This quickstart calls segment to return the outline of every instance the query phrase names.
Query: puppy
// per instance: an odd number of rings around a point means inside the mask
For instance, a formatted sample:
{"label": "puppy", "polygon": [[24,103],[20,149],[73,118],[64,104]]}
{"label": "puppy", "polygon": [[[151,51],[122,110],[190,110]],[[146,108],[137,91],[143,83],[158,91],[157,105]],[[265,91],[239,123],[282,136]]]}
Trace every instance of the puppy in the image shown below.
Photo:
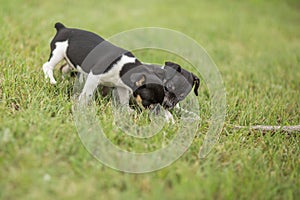
{"label": "puppy", "polygon": [[129,94],[130,94],[145,83],[154,83],[160,87],[151,88],[163,90],[163,87],[160,79],[153,74],[131,53],[106,41],[96,34],[83,30],[66,28],[62,23],[56,23],[55,26],[57,32],[50,45],[51,51],[49,59],[43,66],[45,77],[50,79],[50,83],[55,84],[56,82],[53,76],[53,68],[63,59],[65,59],[71,68],[75,68],[82,74],[87,74],[87,79],[79,99],[80,103],[85,103],[90,100],[95,90],[99,84],[106,86],[111,86],[116,87],[121,105],[128,105],[129,101]]}
{"label": "puppy", "polygon": [[77,69],[80,75],[86,75],[87,79],[80,97],[81,101],[89,100],[95,89],[99,84],[106,86],[112,86],[116,87],[120,97],[120,103],[124,105],[128,104],[129,93],[133,93],[135,97],[140,97],[144,107],[148,107],[153,104],[162,104],[166,109],[171,109],[180,101],[184,99],[195,84],[195,94],[198,95],[197,90],[199,86],[199,78],[187,71],[183,69],[177,64],[167,61],[163,67],[155,65],[144,64],[134,57],[132,53],[121,48],[115,46],[94,33],[78,29],[70,28],[66,28],[62,23],[56,23],[55,26],[57,32],[50,45],[51,49],[49,59],[43,66],[45,77],[50,79],[51,84],[57,83],[53,76],[53,72],[54,68],[61,60],[65,59],[67,63],[61,69],[64,73],[68,72],[72,69]]}
{"label": "puppy", "polygon": [[[168,73],[172,78],[168,79],[164,82],[164,86],[165,96],[162,104],[164,108],[168,109],[172,109],[177,103],[181,101],[189,94],[193,87],[194,87],[194,93],[197,97],[198,95],[198,89],[200,85],[200,80],[197,76],[190,72],[184,69],[179,65],[175,63],[171,62],[166,62],[164,68],[164,69],[168,71],[167,75]],[[170,74],[175,71],[173,70],[177,70],[176,71],[174,75]]]}
{"label": "puppy", "polygon": [[[200,84],[200,80],[197,76],[190,72],[184,69],[179,65],[175,63],[169,61],[163,66],[156,65],[150,64],[145,64],[151,71],[151,72],[157,75],[163,83],[164,89],[164,96],[161,95],[162,93],[155,95],[155,101],[152,95],[152,99],[151,97],[152,92],[147,90],[147,84],[143,87],[137,89],[143,101],[143,107],[147,107],[151,104],[161,104],[164,108],[168,110],[172,109],[189,94],[194,86],[194,94],[198,97],[198,89]],[[135,92],[134,95],[138,95]]]}

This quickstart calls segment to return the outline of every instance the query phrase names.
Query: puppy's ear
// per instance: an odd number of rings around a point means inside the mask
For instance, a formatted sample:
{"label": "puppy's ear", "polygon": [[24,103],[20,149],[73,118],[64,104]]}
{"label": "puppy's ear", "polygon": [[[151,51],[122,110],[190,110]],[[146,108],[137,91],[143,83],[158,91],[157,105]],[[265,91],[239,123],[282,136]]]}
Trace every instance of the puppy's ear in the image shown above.
{"label": "puppy's ear", "polygon": [[168,80],[172,79],[176,74],[177,72],[179,73],[181,72],[181,68],[180,65],[177,64],[172,62],[167,61],[166,63],[165,61],[164,71],[165,69],[165,81]]}
{"label": "puppy's ear", "polygon": [[144,74],[140,73],[135,73],[131,75],[130,78],[131,82],[134,83],[135,86],[138,87],[142,86],[146,81],[146,78]]}
{"label": "puppy's ear", "polygon": [[168,61],[166,61],[165,64],[165,66],[167,66],[171,67],[176,70],[176,71],[180,73],[181,71],[181,66],[179,64]]}
{"label": "puppy's ear", "polygon": [[200,80],[196,75],[192,74],[193,80],[193,85],[195,85],[194,88],[194,92],[197,97],[198,95],[198,89],[200,84]]}

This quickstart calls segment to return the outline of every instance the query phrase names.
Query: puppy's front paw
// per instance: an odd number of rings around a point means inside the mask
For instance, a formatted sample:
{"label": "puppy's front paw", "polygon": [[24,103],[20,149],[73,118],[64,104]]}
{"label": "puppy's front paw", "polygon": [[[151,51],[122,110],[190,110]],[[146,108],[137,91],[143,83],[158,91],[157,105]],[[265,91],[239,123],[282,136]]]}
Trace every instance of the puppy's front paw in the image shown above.
{"label": "puppy's front paw", "polygon": [[175,124],[175,121],[171,113],[167,110],[165,110],[165,117],[167,122],[173,124]]}
{"label": "puppy's front paw", "polygon": [[131,108],[128,106],[127,108],[127,112],[130,114],[135,114],[135,110]]}
{"label": "puppy's front paw", "polygon": [[84,107],[90,105],[92,102],[92,97],[93,99],[92,95],[88,95],[84,92],[83,92],[79,95],[78,100],[78,102],[81,107]]}
{"label": "puppy's front paw", "polygon": [[55,80],[50,80],[50,83],[54,85],[58,82]]}

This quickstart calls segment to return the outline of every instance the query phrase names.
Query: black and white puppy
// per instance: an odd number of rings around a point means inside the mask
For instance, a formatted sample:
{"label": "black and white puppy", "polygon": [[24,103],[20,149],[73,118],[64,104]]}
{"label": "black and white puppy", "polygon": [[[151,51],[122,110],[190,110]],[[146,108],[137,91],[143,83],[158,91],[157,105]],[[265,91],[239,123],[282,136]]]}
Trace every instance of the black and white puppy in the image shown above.
{"label": "black and white puppy", "polygon": [[66,28],[62,23],[56,23],[55,26],[57,32],[50,45],[51,49],[49,60],[43,66],[43,70],[46,78],[49,78],[51,83],[55,84],[56,82],[53,75],[53,69],[61,60],[65,59],[69,66],[78,70],[81,74],[87,74],[87,79],[80,95],[79,100],[84,103],[88,102],[99,84],[106,86],[113,87],[117,89],[118,94],[121,105],[128,105],[129,101],[129,94],[146,83],[154,83],[156,87],[150,87],[155,90],[163,91],[161,80],[136,58],[131,53],[108,42],[96,34],[83,30]]}
{"label": "black and white puppy", "polygon": [[[194,86],[194,94],[198,97],[198,89],[200,84],[200,80],[197,76],[190,72],[184,69],[179,65],[175,63],[168,61],[162,66],[151,64],[145,64],[152,72],[158,76],[163,83],[164,89],[164,96],[154,96],[156,101],[154,102],[162,105],[165,109],[169,110],[173,108],[189,94]],[[154,91],[147,91],[147,85],[143,86],[145,87],[141,87],[137,90],[143,101],[143,107],[151,105],[148,99],[151,99],[152,105],[154,101],[150,94]],[[135,92],[134,95],[138,95]]]}
{"label": "black and white puppy", "polygon": [[84,74],[88,76],[86,83],[80,96],[80,99],[89,99],[92,95],[95,89],[99,84],[116,87],[119,95],[121,104],[128,104],[128,94],[133,92],[133,95],[142,99],[142,104],[146,107],[158,103],[169,109],[173,108],[178,102],[184,99],[195,85],[194,91],[197,96],[197,90],[199,86],[199,78],[187,71],[183,69],[177,64],[167,61],[163,67],[155,65],[144,64],[134,57],[132,53],[113,45],[94,33],[78,29],[70,28],[66,28],[62,23],[56,23],[55,26],[57,32],[50,45],[51,50],[49,60],[43,66],[43,70],[46,77],[50,79],[50,83],[55,84],[56,82],[53,76],[53,71],[55,67],[61,60],[65,59],[68,63],[62,68],[62,72],[67,72],[71,69],[77,69],[80,74]]}

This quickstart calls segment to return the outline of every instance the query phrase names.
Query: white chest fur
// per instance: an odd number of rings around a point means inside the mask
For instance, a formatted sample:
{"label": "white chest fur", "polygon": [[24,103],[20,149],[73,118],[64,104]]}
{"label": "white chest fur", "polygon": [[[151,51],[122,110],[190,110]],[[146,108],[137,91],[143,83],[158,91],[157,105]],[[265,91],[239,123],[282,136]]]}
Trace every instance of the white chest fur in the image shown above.
{"label": "white chest fur", "polygon": [[119,61],[116,62],[109,71],[103,74],[95,75],[93,73],[93,76],[97,76],[99,81],[98,84],[104,85],[107,86],[126,87],[126,86],[123,82],[120,77],[120,72],[125,64],[129,63],[133,63],[137,60],[136,59],[135,57],[129,57],[123,54]]}

